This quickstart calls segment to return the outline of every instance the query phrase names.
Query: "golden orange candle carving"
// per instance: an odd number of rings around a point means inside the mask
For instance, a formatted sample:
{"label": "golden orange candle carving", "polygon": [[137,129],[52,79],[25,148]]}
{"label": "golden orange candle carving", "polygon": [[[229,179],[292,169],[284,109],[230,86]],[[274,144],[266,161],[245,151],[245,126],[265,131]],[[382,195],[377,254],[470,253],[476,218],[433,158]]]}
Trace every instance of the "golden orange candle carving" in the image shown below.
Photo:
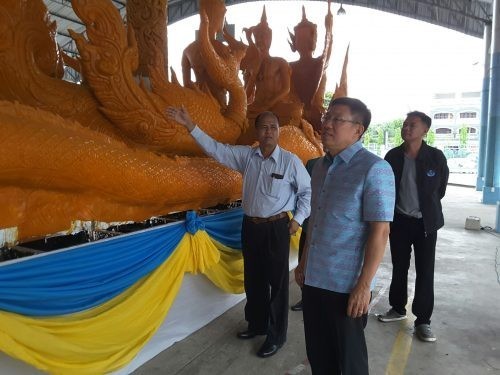
{"label": "golden orange candle carving", "polygon": [[317,36],[317,25],[308,20],[306,15],[305,6],[302,7],[302,21],[294,27],[294,33],[288,32],[291,40],[289,43],[293,52],[298,52],[300,57],[299,60],[289,63],[292,69],[291,80],[291,93],[304,107],[303,117],[311,124],[318,133],[321,129],[321,118],[325,110],[323,106],[323,99],[325,94],[326,82],[326,70],[328,66],[332,50],[332,33],[333,17],[330,7],[330,1],[328,1],[328,10],[325,19],[325,36],[324,47],[321,55],[317,57],[312,57],[316,48]]}
{"label": "golden orange candle carving", "polygon": [[[131,0],[128,6],[130,24],[127,29],[110,0],[73,0],[73,8],[87,28],[85,36],[72,33],[81,55],[78,62],[64,57],[55,40],[55,24],[49,21],[47,10],[42,1],[4,0],[0,5],[0,147],[0,229],[17,227],[20,240],[70,229],[72,221],[87,220],[108,222],[133,220],[138,221],[175,211],[207,207],[236,200],[241,196],[241,179],[240,175],[205,157],[185,129],[167,119],[163,110],[168,106],[185,106],[200,127],[217,140],[234,144],[247,127],[247,104],[245,90],[238,77],[239,66],[247,47],[226,34],[227,43],[216,49],[209,34],[210,21],[205,8],[213,5],[201,5],[199,50],[210,78],[228,92],[228,106],[223,108],[208,90],[182,87],[173,76],[170,82],[166,71],[167,55],[163,46],[167,39],[160,24],[167,18],[162,2]],[[306,160],[321,154],[321,148],[310,125],[305,121],[301,127],[282,126],[280,144]],[[71,61],[72,66],[81,70],[83,81],[82,85],[61,80],[63,61]],[[138,14],[151,14],[150,23],[142,16],[144,24]],[[206,0],[205,4],[215,1],[220,8],[220,0]],[[149,82],[137,79],[137,75],[148,78]]]}
{"label": "golden orange candle carving", "polygon": [[69,228],[72,220],[96,220],[106,222],[132,220],[140,220],[170,212],[211,206],[236,200],[241,196],[241,178],[239,174],[224,167],[211,159],[202,157],[172,157],[159,155],[145,150],[131,148],[122,143],[46,111],[8,102],[0,102],[0,150],[0,195],[2,199],[0,210],[0,228],[19,227],[19,237],[24,238],[51,233]]}

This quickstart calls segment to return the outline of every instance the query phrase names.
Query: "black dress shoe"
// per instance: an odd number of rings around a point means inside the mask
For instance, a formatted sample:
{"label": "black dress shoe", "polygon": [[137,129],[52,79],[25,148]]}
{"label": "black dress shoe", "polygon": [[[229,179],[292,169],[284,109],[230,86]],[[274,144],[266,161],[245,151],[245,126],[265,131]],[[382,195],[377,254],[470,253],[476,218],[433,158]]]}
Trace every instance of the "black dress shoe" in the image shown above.
{"label": "black dress shoe", "polygon": [[291,310],[294,311],[301,311],[303,310],[303,306],[302,301],[301,299],[300,301],[296,303],[297,304],[291,306]]}
{"label": "black dress shoe", "polygon": [[251,339],[258,335],[264,335],[267,333],[263,332],[255,331],[251,330],[247,329],[249,330],[242,331],[237,333],[237,337],[241,339]]}
{"label": "black dress shoe", "polygon": [[257,353],[257,357],[258,356],[262,358],[266,358],[272,356],[277,353],[279,349],[283,345],[272,344],[274,343],[269,342],[266,340]]}
{"label": "black dress shoe", "polygon": [[240,339],[251,339],[255,337],[256,335],[257,334],[253,331],[249,330],[245,330],[237,333],[237,337]]}

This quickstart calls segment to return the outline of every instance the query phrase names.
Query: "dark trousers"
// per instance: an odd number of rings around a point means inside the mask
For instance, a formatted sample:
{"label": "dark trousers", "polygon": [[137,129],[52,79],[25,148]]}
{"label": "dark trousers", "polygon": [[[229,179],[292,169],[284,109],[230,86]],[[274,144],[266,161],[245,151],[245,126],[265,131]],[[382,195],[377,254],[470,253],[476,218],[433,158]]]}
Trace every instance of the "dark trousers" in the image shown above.
{"label": "dark trousers", "polygon": [[307,224],[309,219],[308,218],[304,220],[302,227],[302,232],[299,240],[298,257],[298,261],[300,262],[302,257],[306,241],[307,235]]}
{"label": "dark trousers", "polygon": [[408,297],[407,287],[408,281],[408,271],[410,264],[412,245],[414,250],[416,274],[415,293],[412,305],[412,311],[416,318],[415,325],[424,324],[430,324],[430,319],[433,311],[434,303],[434,278],[435,252],[437,232],[429,233],[425,233],[424,227],[422,219],[417,219],[398,214],[395,214],[390,233],[390,244],[393,268],[392,278],[389,296],[389,303],[399,314],[405,314]]}
{"label": "dark trousers", "polygon": [[309,219],[307,217],[304,222],[302,226],[302,230],[301,235],[299,241],[298,257],[298,261],[300,262],[303,252],[306,241],[307,235],[307,223]]}
{"label": "dark trousers", "polygon": [[364,331],[367,321],[367,315],[357,318],[351,318],[347,316],[347,309],[349,294],[339,293],[305,285],[303,289],[303,314],[307,355],[313,375],[341,375],[368,375],[368,357]]}
{"label": "dark trousers", "polygon": [[248,323],[248,329],[258,332],[267,333],[267,339],[272,343],[279,345],[283,344],[286,340],[288,321],[289,266],[289,256],[290,238],[288,226],[288,217],[271,222],[254,223],[245,216],[243,220],[242,233],[242,240],[244,264],[244,283],[247,299],[245,310],[245,318]]}

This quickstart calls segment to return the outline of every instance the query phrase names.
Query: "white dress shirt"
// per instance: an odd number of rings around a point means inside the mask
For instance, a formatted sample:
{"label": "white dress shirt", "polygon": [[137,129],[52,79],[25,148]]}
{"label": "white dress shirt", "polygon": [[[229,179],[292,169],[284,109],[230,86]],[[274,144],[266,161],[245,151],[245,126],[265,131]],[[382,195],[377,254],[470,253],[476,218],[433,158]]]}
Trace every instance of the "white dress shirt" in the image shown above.
{"label": "white dress shirt", "polygon": [[266,160],[262,154],[259,147],[254,148],[247,146],[222,144],[213,139],[196,126],[191,133],[195,140],[206,153],[222,164],[241,173],[243,177],[243,190],[242,205],[244,213],[248,216],[266,218],[287,211],[294,211],[294,220],[301,225],[304,219],[309,217],[311,192],[310,177],[303,164],[297,156],[277,146],[271,155]]}

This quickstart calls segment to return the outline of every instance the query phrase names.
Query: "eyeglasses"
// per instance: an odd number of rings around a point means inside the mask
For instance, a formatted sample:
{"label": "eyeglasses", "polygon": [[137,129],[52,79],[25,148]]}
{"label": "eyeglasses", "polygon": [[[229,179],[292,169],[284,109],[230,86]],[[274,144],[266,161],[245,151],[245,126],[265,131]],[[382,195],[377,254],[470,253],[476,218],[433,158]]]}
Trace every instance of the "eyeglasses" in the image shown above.
{"label": "eyeglasses", "polygon": [[323,115],[321,119],[322,125],[324,125],[328,123],[335,124],[342,124],[346,123],[357,124],[362,124],[358,121],[350,120],[339,117],[333,117],[330,114],[326,113],[327,114]]}
{"label": "eyeglasses", "polygon": [[257,131],[265,132],[269,130],[270,131],[278,131],[279,127],[277,126],[258,126],[256,127]]}

